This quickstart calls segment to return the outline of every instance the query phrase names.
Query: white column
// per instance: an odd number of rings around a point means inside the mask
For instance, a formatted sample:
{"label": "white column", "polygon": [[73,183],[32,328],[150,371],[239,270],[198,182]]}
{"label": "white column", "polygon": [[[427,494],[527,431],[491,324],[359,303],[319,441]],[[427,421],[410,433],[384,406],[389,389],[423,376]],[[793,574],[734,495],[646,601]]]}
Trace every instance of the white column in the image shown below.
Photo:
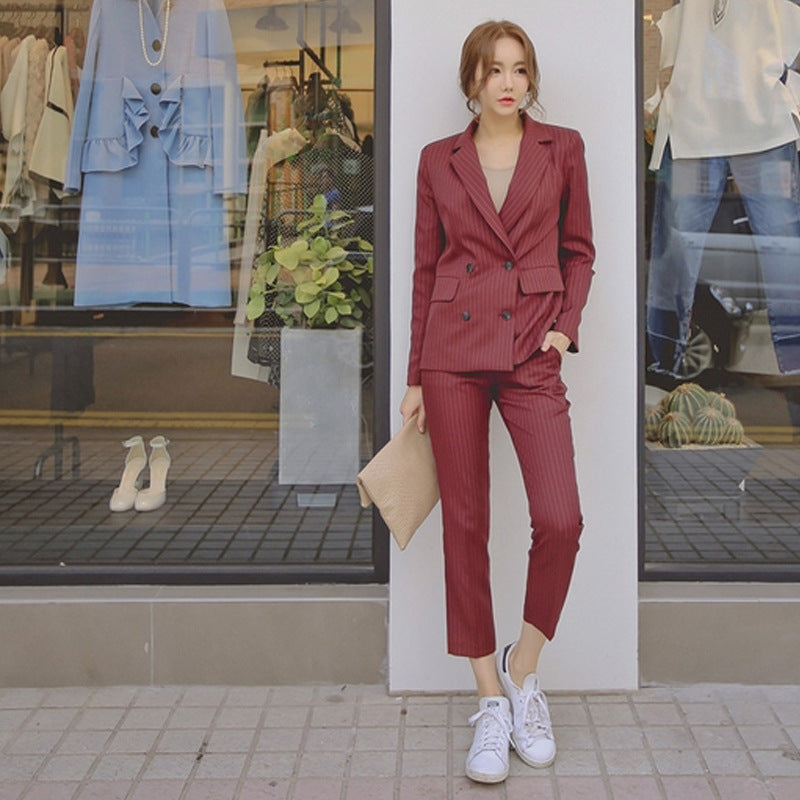
{"label": "white column", "polygon": [[[497,13],[524,26],[535,43],[542,73],[540,100],[546,111],[545,121],[580,129],[586,143],[597,250],[596,275],[582,325],[580,354],[565,357],[564,376],[569,389],[585,526],[573,582],[557,635],[543,654],[540,670],[546,689],[630,689],[637,685],[636,289],[635,106],[634,5],[627,0],[553,2],[549,0],[508,0]],[[471,27],[489,17],[489,6],[481,0],[461,0],[458,4],[405,0],[393,3],[392,58],[391,222],[392,316],[392,426],[399,427],[398,406],[404,390],[410,311],[415,170],[420,149],[428,141],[463,129],[469,118],[456,84],[460,45]],[[403,554],[392,545],[390,588],[389,680],[392,691],[469,689],[473,685],[467,660],[446,656],[441,527],[438,507]],[[525,500],[517,462],[499,414],[492,417],[492,564],[498,643],[512,641],[519,629],[529,532]]]}

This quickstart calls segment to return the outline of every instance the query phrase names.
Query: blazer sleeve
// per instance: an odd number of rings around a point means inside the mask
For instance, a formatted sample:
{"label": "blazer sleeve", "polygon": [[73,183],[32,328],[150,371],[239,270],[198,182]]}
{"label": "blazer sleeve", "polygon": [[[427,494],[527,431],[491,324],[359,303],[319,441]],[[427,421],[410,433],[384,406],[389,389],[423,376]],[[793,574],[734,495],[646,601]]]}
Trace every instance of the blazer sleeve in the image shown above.
{"label": "blazer sleeve", "polygon": [[572,132],[564,157],[564,186],[561,202],[559,233],[559,258],[564,286],[562,306],[553,327],[570,338],[572,343],[569,349],[575,353],[578,349],[578,331],[582,310],[586,303],[592,278],[595,249],[593,244],[587,172],[585,163],[583,142],[578,132]]}
{"label": "blazer sleeve", "polygon": [[441,223],[430,178],[428,150],[423,150],[420,159],[417,178],[417,194],[415,240],[415,263],[413,279],[411,331],[411,340],[407,376],[407,385],[419,385],[421,380],[420,367],[421,352],[432,291],[435,280],[436,265],[442,250],[443,235]]}

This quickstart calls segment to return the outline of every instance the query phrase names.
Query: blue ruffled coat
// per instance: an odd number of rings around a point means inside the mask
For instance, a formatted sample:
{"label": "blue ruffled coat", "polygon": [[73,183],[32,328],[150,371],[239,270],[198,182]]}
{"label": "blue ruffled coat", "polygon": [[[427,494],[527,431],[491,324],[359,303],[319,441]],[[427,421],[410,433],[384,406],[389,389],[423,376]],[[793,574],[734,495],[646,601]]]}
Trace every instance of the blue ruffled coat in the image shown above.
{"label": "blue ruffled coat", "polygon": [[77,257],[75,306],[98,306],[140,303],[176,303],[207,307],[231,305],[230,267],[222,195],[246,192],[243,108],[230,29],[222,0],[172,0],[167,41],[162,41],[166,0],[141,0],[144,38],[151,63],[164,56],[159,66],[149,66],[142,52],[138,0],[95,0],[92,8],[85,60],[72,130],[65,188],[83,192]]}

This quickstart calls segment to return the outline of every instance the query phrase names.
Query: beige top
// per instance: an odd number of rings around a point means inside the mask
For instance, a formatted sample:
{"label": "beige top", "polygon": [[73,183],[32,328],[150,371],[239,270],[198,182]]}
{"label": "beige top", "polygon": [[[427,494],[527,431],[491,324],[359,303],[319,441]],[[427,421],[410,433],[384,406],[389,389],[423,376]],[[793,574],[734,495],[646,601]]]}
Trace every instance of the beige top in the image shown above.
{"label": "beige top", "polygon": [[504,202],[513,174],[515,168],[513,166],[508,168],[493,168],[482,166],[483,171],[486,179],[490,195],[497,211],[499,212]]}

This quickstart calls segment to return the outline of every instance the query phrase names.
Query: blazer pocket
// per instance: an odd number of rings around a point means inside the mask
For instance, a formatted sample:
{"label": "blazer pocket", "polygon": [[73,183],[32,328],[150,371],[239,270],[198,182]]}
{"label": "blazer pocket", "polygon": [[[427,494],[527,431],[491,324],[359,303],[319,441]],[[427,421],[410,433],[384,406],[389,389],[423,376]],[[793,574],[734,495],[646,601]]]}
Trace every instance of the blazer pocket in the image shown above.
{"label": "blazer pocket", "polygon": [[523,294],[545,293],[556,292],[564,292],[564,286],[560,268],[556,265],[548,265],[520,270],[519,275],[520,287]]}
{"label": "blazer pocket", "polygon": [[436,278],[431,297],[431,302],[448,302],[453,300],[457,292],[460,280],[455,277],[444,276]]}

